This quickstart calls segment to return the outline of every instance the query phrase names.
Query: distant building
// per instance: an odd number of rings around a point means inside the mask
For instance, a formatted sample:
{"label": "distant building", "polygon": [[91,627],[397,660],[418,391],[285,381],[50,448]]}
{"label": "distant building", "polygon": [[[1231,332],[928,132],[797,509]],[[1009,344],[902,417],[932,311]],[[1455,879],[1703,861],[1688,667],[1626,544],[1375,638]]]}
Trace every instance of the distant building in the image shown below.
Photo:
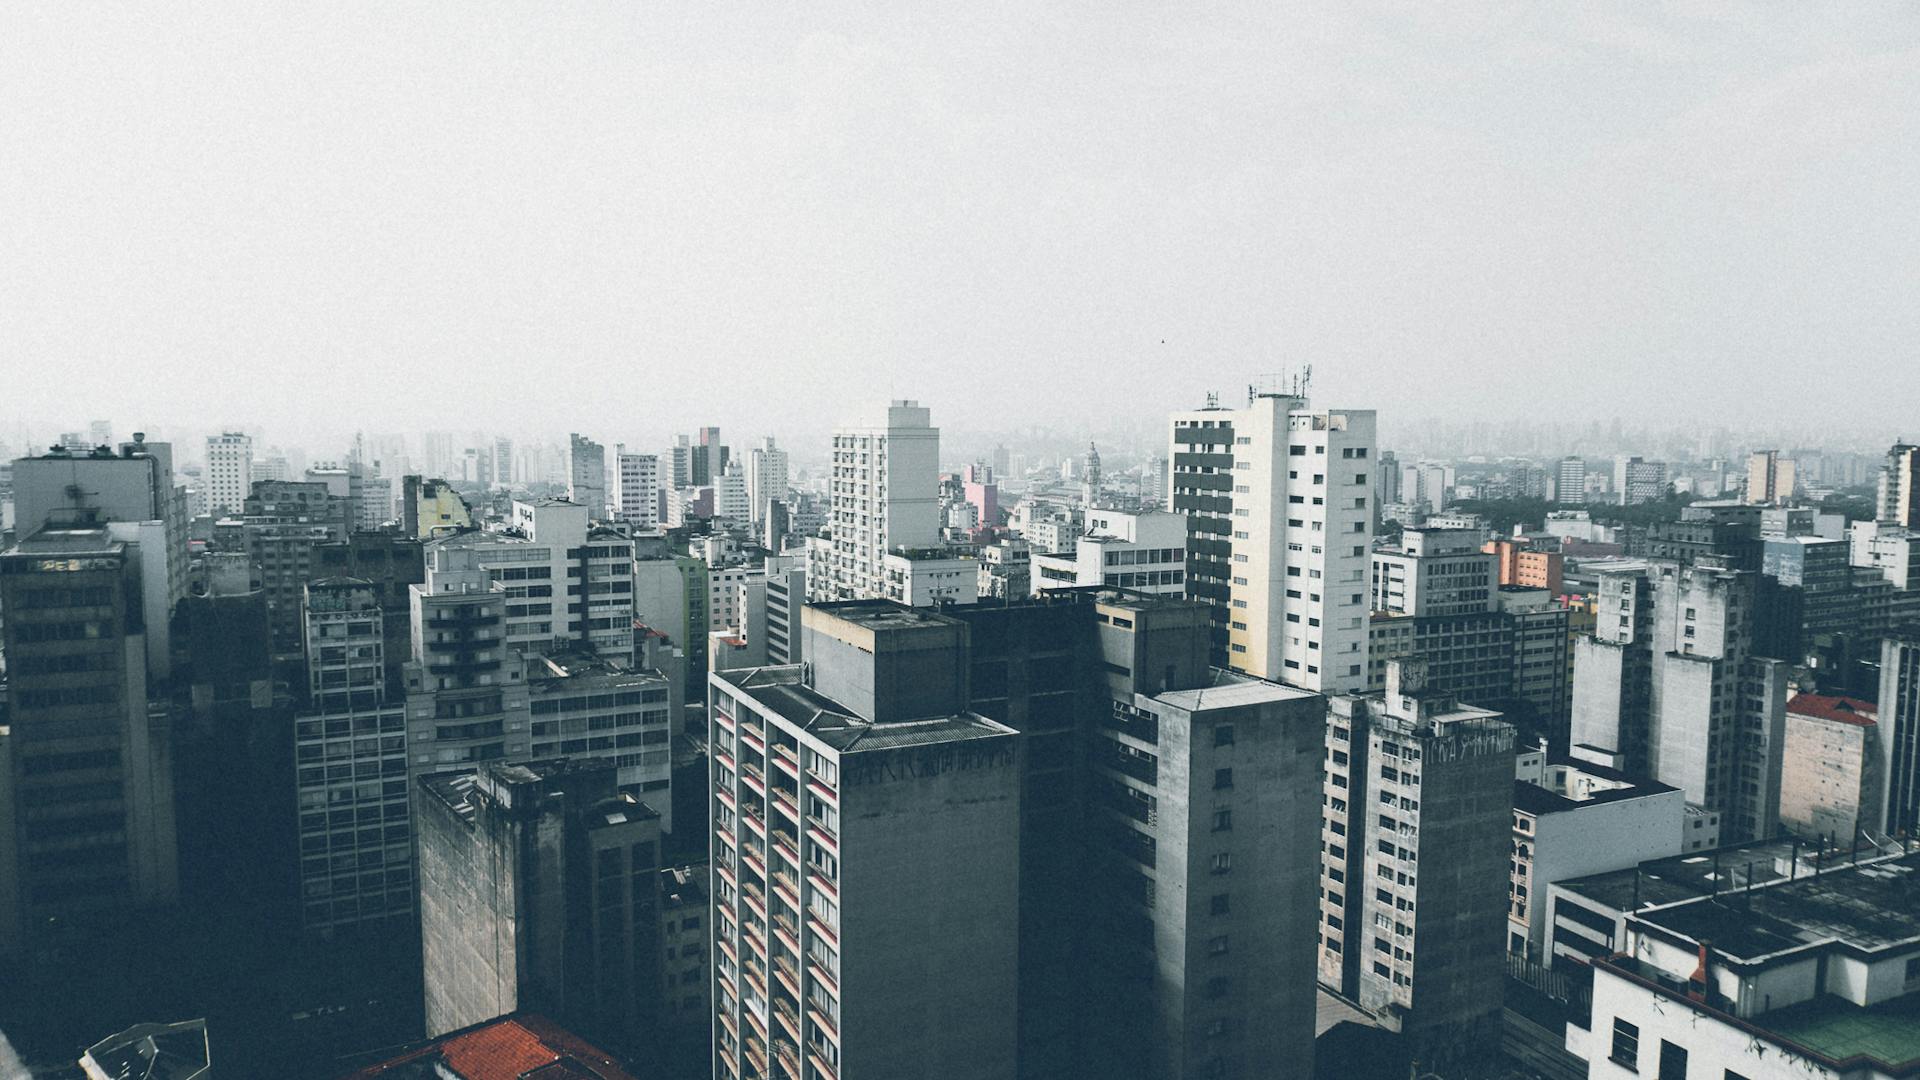
{"label": "distant building", "polygon": [[1791,501],[1795,493],[1795,463],[1792,458],[1783,456],[1779,450],[1760,450],[1749,454],[1745,491],[1745,502],[1752,505],[1783,505]]}
{"label": "distant building", "polygon": [[1490,541],[1481,549],[1494,555],[1498,585],[1545,589],[1556,598],[1564,593],[1564,556],[1561,552],[1534,548],[1524,541],[1500,539]]}
{"label": "distant building", "polygon": [[1585,504],[1586,472],[1586,461],[1578,456],[1568,456],[1559,461],[1556,468],[1555,501],[1562,506],[1579,506]]}
{"label": "distant building", "polygon": [[1878,744],[1877,751],[1884,761],[1881,804],[1885,831],[1890,834],[1920,835],[1920,625],[1906,625],[1882,641],[1878,714],[1874,732]]}
{"label": "distant building", "polygon": [[251,483],[253,450],[251,436],[239,433],[230,432],[208,437],[206,445],[207,467],[201,480],[209,512],[217,516],[239,513],[242,509]]}
{"label": "distant building", "polygon": [[622,444],[616,447],[617,479],[615,494],[614,518],[642,532],[656,531],[660,524],[660,472],[658,455],[629,453]]}
{"label": "distant building", "polygon": [[471,528],[476,524],[464,499],[444,480],[409,475],[404,477],[401,510],[402,529],[408,535],[423,539]]}
{"label": "distant building", "polygon": [[833,438],[831,502],[831,548],[823,564],[809,567],[808,587],[814,600],[872,599],[886,596],[885,556],[898,550],[929,550],[939,543],[938,468],[939,430],[931,426],[929,410],[913,401],[893,401],[880,424],[837,428]]}
{"label": "distant building", "polygon": [[1661,461],[1646,461],[1637,456],[1623,456],[1615,459],[1613,482],[1615,495],[1621,505],[1633,506],[1662,500],[1668,492],[1667,465]]}
{"label": "distant building", "polygon": [[1896,442],[1889,450],[1877,481],[1876,508],[1875,520],[1882,524],[1910,529],[1920,529],[1920,446]]}
{"label": "distant building", "polygon": [[590,519],[595,520],[605,519],[608,511],[607,480],[604,446],[578,433],[573,433],[569,435],[568,458],[568,500],[586,508]]}
{"label": "distant building", "polygon": [[770,435],[749,452],[749,466],[746,472],[747,492],[751,520],[755,523],[766,523],[772,506],[785,502],[789,496],[790,482],[789,457],[787,451],[778,447]]}
{"label": "distant building", "polygon": [[1035,553],[1031,558],[1030,582],[1035,593],[1052,589],[1089,586],[1111,586],[1158,594],[1184,596],[1189,524],[1187,516],[1158,510],[1133,512],[1101,508],[1087,511],[1087,530],[1070,554]]}

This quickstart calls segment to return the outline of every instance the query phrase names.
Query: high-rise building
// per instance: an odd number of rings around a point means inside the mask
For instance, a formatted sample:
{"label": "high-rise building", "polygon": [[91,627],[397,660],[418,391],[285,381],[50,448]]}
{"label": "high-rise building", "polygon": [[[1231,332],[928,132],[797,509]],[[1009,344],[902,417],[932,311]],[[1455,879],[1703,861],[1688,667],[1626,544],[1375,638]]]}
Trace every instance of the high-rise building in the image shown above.
{"label": "high-rise building", "polygon": [[245,502],[244,534],[248,550],[260,572],[277,656],[292,658],[301,650],[301,608],[304,586],[316,576],[313,571],[314,552],[319,544],[344,539],[348,533],[347,502],[330,494],[327,484],[320,481],[257,481]]}
{"label": "high-rise building", "polygon": [[1751,505],[1783,505],[1791,501],[1795,492],[1795,461],[1776,450],[1759,450],[1751,453],[1748,460],[1745,493],[1745,502]]}
{"label": "high-rise building", "polygon": [[1882,640],[1880,687],[1874,753],[1884,769],[1879,800],[1886,834],[1920,835],[1920,625],[1906,625]]}
{"label": "high-rise building", "polygon": [[766,522],[771,504],[784,501],[788,497],[790,482],[788,453],[777,447],[772,436],[764,438],[762,445],[752,448],[746,476],[752,521],[756,524]]}
{"label": "high-rise building", "polygon": [[932,548],[939,543],[938,470],[939,430],[931,426],[929,410],[913,401],[893,401],[880,424],[838,428],[834,434],[831,491],[831,545],[829,558],[809,569],[809,588],[815,600],[869,599],[886,595],[884,558],[889,552]]}
{"label": "high-rise building", "polygon": [[1770,838],[1778,824],[1788,664],[1755,654],[1757,574],[1727,568],[1725,560],[1704,555],[1692,566],[1666,561],[1625,564],[1600,571],[1596,590],[1598,607],[1594,634],[1576,641],[1571,734],[1573,743],[1620,754],[1626,773],[1653,778],[1684,791],[1688,802],[1722,814],[1724,835],[1735,841]]}
{"label": "high-rise building", "polygon": [[1780,816],[1783,823],[1796,834],[1850,844],[1860,830],[1879,834],[1883,816],[1880,809],[1885,766],[1876,732],[1877,707],[1872,702],[1841,696],[1799,693],[1789,700],[1786,710]]}
{"label": "high-rise building", "polygon": [[1559,461],[1556,469],[1555,502],[1564,506],[1575,506],[1584,505],[1586,498],[1586,461],[1578,456],[1566,456]]}
{"label": "high-rise building", "polygon": [[485,763],[473,768],[424,776],[418,780],[421,927],[427,1034],[434,1037],[521,1010],[537,1011],[602,1044],[633,1055],[656,1050],[664,988],[660,933],[660,821],[647,804],[621,792],[611,765],[594,762],[538,761],[525,764]]}
{"label": "high-rise building", "polygon": [[1310,411],[1305,397],[1255,393],[1242,410],[1212,408],[1173,415],[1170,454],[1173,464],[1171,510],[1193,518],[1187,578],[1189,596],[1214,605],[1213,663],[1222,667],[1323,692],[1362,689],[1367,679],[1368,554],[1373,534],[1372,487],[1375,415],[1371,410]]}
{"label": "high-rise building", "polygon": [[722,444],[720,428],[712,426],[699,428],[690,449],[689,466],[689,486],[708,486],[713,484],[724,471],[730,459],[728,448]]}
{"label": "high-rise building", "polygon": [[693,486],[693,452],[689,436],[679,435],[666,453],[664,459],[664,476],[668,490],[685,488]]}
{"label": "high-rise building", "polygon": [[163,522],[165,534],[166,595],[174,605],[186,594],[188,571],[188,522],[185,491],[174,482],[171,444],[149,441],[138,431],[131,442],[120,444],[118,455],[96,448],[83,454],[60,451],[18,460],[12,463],[13,526],[16,536],[28,537],[63,513],[86,510],[101,522]]}
{"label": "high-rise building", "polygon": [[307,932],[327,937],[383,931],[390,934],[410,930],[414,911],[413,838],[407,786],[408,748],[405,710],[398,698],[389,698],[385,656],[385,627],[378,586],[364,579],[335,577],[303,585],[302,621],[306,662],[306,707],[295,719],[295,765],[300,854],[301,925]]}
{"label": "high-rise building", "polygon": [[[1020,773],[1016,731],[968,710],[963,624],[933,622],[904,649],[886,647],[870,630],[807,608],[807,680],[798,666],[715,672],[710,676],[713,812],[714,1076],[720,1080],[775,1075],[775,1059],[786,1076],[903,1075],[1001,1079],[1015,1074],[1019,890]],[[895,611],[890,618],[911,623],[918,615]]]}
{"label": "high-rise building", "polygon": [[83,923],[91,917],[176,899],[178,882],[171,752],[171,714],[165,700],[149,701],[149,624],[156,597],[166,618],[164,577],[163,533],[158,527],[142,532],[100,522],[90,516],[53,520],[0,556],[0,639],[9,668],[8,724],[0,729],[0,954],[14,953],[31,944],[30,931],[52,919]]}
{"label": "high-rise building", "polygon": [[1613,480],[1616,499],[1621,505],[1637,505],[1661,500],[1667,493],[1667,465],[1661,461],[1646,461],[1638,456],[1620,456],[1615,459]]}
{"label": "high-rise building", "polygon": [[568,470],[568,500],[586,507],[590,519],[604,519],[607,514],[607,484],[604,446],[576,432],[569,435]]}
{"label": "high-rise building", "polygon": [[1920,530],[1920,446],[1896,442],[1889,450],[1877,480],[1876,521],[1882,524]]}
{"label": "high-rise building", "polygon": [[1501,1038],[1515,767],[1513,729],[1495,712],[1460,704],[1453,696],[1428,692],[1419,662],[1390,664],[1385,695],[1376,698],[1334,697],[1327,726],[1321,904],[1324,924],[1319,978],[1401,1032],[1418,1061],[1432,1069],[1483,1054]]}
{"label": "high-rise building", "polygon": [[491,477],[493,485],[498,488],[510,490],[519,478],[515,469],[514,443],[510,438],[502,436],[494,439],[492,445]]}
{"label": "high-rise building", "polygon": [[713,486],[713,517],[744,525],[748,523],[752,510],[748,486],[748,479],[738,461],[729,463],[715,479]]}
{"label": "high-rise building", "polygon": [[640,532],[653,532],[659,528],[660,490],[659,456],[651,454],[629,453],[623,444],[616,447],[618,477],[615,492],[614,518]]}
{"label": "high-rise building", "polygon": [[202,479],[208,510],[216,517],[241,513],[252,482],[253,439],[247,434],[228,432],[206,438],[207,466]]}

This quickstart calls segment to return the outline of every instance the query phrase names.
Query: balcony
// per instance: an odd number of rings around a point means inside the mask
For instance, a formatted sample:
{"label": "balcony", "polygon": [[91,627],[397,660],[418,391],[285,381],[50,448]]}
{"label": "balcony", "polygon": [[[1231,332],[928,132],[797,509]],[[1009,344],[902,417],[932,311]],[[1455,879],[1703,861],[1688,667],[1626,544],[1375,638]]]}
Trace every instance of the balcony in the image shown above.
{"label": "balcony", "polygon": [[776,955],[772,961],[774,973],[780,984],[797,997],[799,993],[799,973],[797,967],[791,958],[783,955]]}
{"label": "balcony", "polygon": [[777,785],[769,789],[775,808],[785,814],[787,818],[796,822],[799,820],[799,809],[794,797],[783,788]]}
{"label": "balcony", "polygon": [[1106,756],[1103,764],[1123,774],[1151,785],[1157,785],[1157,761],[1144,757],[1115,753]]}
{"label": "balcony", "polygon": [[794,751],[790,748],[776,742],[768,750],[768,755],[779,767],[797,780],[798,776],[798,761]]}

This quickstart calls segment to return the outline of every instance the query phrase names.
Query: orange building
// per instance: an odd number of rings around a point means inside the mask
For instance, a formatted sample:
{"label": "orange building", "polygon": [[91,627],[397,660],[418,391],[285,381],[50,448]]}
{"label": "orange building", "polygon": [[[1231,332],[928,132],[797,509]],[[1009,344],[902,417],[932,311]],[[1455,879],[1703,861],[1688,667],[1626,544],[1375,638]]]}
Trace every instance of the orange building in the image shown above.
{"label": "orange building", "polygon": [[1482,552],[1495,554],[1499,584],[1547,589],[1556,598],[1562,593],[1564,559],[1561,553],[1533,550],[1522,542],[1508,539],[1491,540],[1482,548]]}

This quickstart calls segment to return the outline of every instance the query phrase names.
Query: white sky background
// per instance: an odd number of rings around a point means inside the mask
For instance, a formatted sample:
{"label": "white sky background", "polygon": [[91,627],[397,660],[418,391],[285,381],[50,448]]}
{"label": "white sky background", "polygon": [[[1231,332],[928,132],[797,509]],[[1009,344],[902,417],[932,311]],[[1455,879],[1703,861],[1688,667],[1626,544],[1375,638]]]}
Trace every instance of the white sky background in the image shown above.
{"label": "white sky background", "polygon": [[1920,424],[1920,4],[1415,4],[1358,11],[1347,5],[450,3],[13,3],[0,7],[0,421],[113,416],[117,426],[250,423],[285,437],[438,427],[657,435],[718,421],[736,443],[761,430],[803,438],[890,395],[920,397],[955,428],[1079,422],[1103,409],[1151,418],[1290,364],[1313,363],[1317,403],[1410,415],[1686,417],[1699,408],[1728,423],[1828,407],[1838,423]]}

